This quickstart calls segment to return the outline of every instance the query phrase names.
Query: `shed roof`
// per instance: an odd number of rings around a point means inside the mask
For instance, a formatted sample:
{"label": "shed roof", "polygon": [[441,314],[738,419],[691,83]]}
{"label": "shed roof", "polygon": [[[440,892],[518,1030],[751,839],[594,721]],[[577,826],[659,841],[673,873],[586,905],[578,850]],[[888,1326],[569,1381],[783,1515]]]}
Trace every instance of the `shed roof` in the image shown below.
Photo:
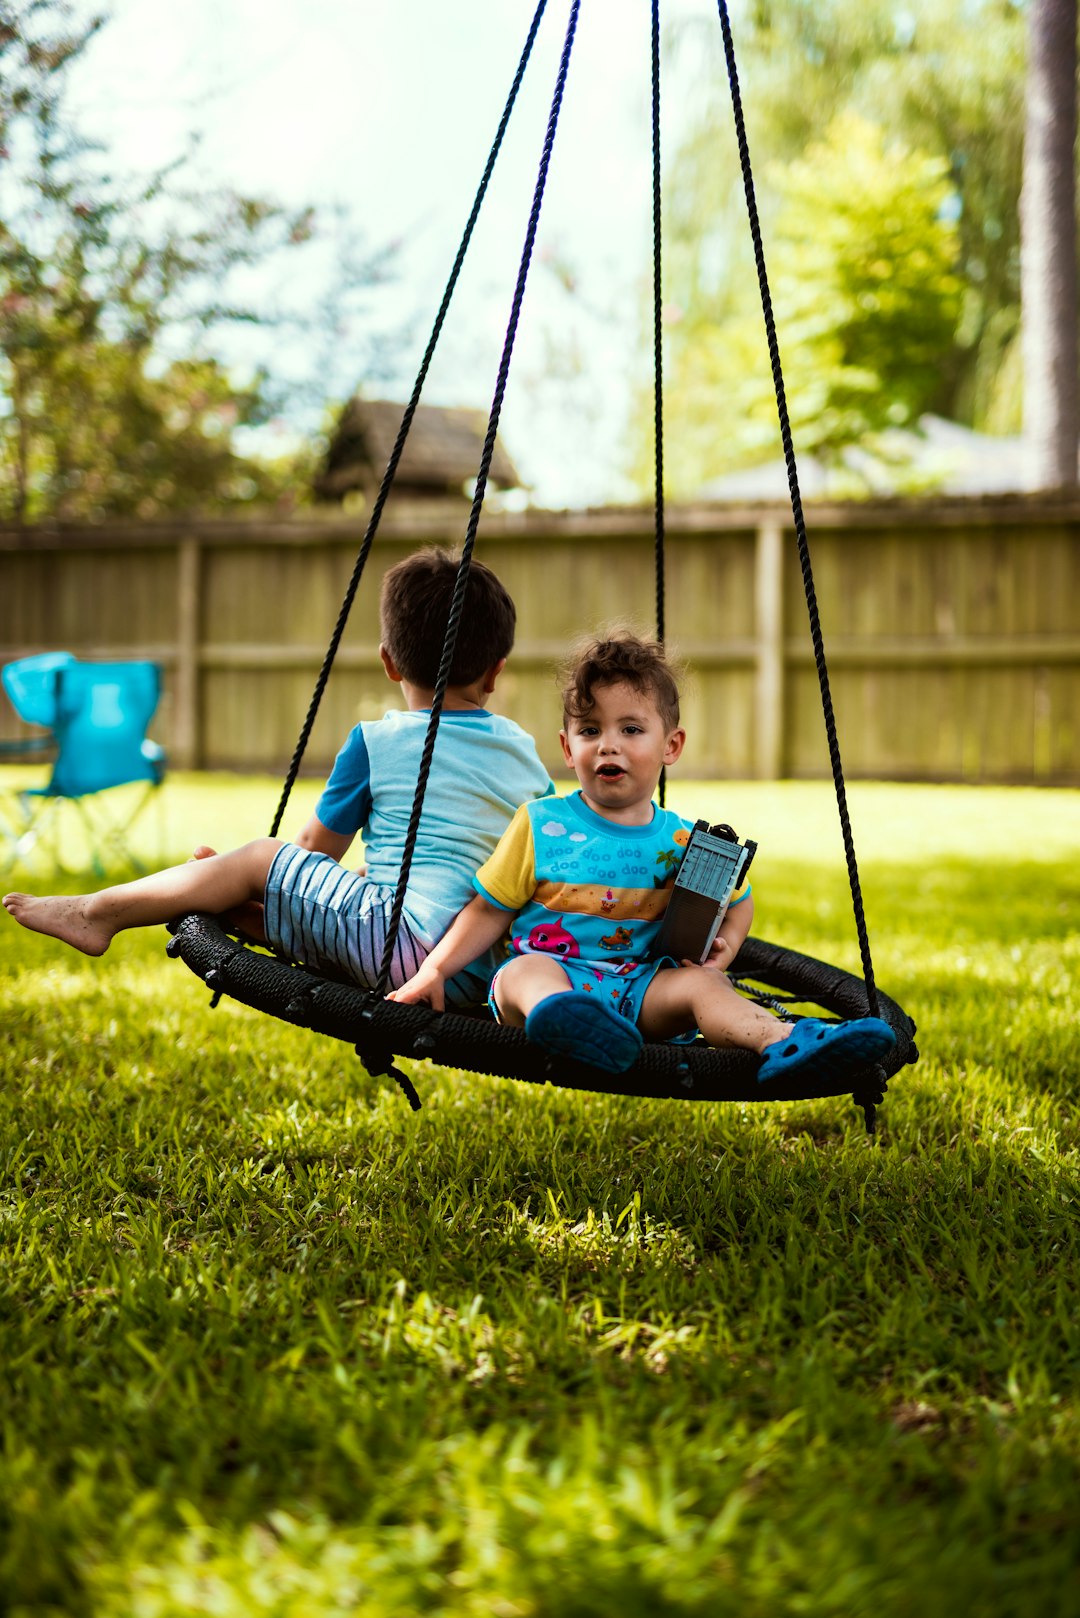
{"label": "shed roof", "polygon": [[[439,496],[456,495],[477,476],[487,427],[487,413],[479,408],[420,406],[416,411],[395,480],[395,488],[415,494]],[[396,402],[354,398],[345,406],[331,440],[323,468],[314,481],[316,496],[327,501],[340,501],[351,491],[376,487],[384,472],[401,424],[405,406]],[[491,485],[502,488],[519,487],[521,478],[497,437],[489,477]]]}

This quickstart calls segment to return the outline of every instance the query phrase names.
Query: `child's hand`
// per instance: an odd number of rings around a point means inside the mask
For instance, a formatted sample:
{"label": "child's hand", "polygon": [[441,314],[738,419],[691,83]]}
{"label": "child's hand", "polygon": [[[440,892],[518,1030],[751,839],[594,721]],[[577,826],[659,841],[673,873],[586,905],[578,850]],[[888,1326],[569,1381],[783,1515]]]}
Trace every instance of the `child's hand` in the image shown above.
{"label": "child's hand", "polygon": [[424,963],[413,977],[397,989],[386,994],[386,999],[405,1004],[428,1004],[433,1010],[444,1011],[444,980],[442,974]]}
{"label": "child's hand", "polygon": [[724,937],[722,933],[718,933],[705,960],[702,964],[706,968],[723,972],[727,969],[734,957],[735,951],[729,941]]}

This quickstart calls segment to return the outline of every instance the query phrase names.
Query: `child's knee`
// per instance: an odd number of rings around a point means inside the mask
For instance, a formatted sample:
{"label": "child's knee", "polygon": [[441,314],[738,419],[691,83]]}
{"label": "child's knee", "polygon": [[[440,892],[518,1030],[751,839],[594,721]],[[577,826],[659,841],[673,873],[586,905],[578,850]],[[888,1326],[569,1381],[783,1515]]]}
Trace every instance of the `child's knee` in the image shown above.
{"label": "child's knee", "polygon": [[252,841],[242,847],[241,852],[255,873],[265,881],[278,850],[283,846],[283,839],[271,837],[263,837]]}
{"label": "child's knee", "polygon": [[545,956],[530,954],[511,959],[498,973],[495,988],[496,1003],[501,1013],[528,1009],[538,996],[558,992],[571,987],[570,979],[558,963]]}
{"label": "child's knee", "polygon": [[727,999],[736,993],[725,973],[710,967],[695,965],[682,969],[689,981],[687,985],[689,993],[696,1005],[703,1000],[715,1001],[719,999]]}
{"label": "child's knee", "polygon": [[696,1022],[707,1005],[713,1003],[729,987],[723,975],[702,966],[689,965],[660,971],[654,979],[655,993],[647,994],[646,1005],[665,1018],[687,1018]]}

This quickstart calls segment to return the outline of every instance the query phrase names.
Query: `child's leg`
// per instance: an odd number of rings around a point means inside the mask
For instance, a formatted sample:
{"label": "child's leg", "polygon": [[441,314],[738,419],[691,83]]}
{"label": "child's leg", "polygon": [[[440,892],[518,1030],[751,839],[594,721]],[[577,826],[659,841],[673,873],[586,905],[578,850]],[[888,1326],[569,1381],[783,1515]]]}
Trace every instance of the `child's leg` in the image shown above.
{"label": "child's leg", "polygon": [[789,1036],[793,1027],[738,994],[725,974],[706,967],[690,966],[658,970],[646,991],[637,1024],[646,1039],[663,1041],[696,1026],[710,1046],[743,1048],[761,1052],[774,1043]]}
{"label": "child's leg", "polygon": [[572,986],[568,977],[556,960],[539,954],[530,954],[512,959],[500,970],[494,992],[500,1021],[506,1025],[519,1028],[523,1027],[529,1014],[539,1002],[554,994],[570,991]]}
{"label": "child's leg", "polygon": [[56,938],[89,955],[103,955],[116,933],[129,928],[163,923],[196,910],[217,914],[262,895],[269,870],[281,842],[277,839],[262,838],[230,853],[200,859],[89,895],[37,897],[14,892],[4,896],[3,905],[20,925]]}
{"label": "child's leg", "polygon": [[637,1024],[646,1037],[663,1040],[696,1024],[711,1046],[742,1048],[765,1054],[757,1075],[760,1084],[791,1078],[816,1081],[827,1074],[836,1077],[854,1073],[885,1057],[895,1046],[895,1035],[887,1023],[873,1016],[835,1023],[807,1017],[794,1024],[783,1023],[737,993],[725,975],[712,969],[694,966],[659,970],[646,992]]}
{"label": "child's leg", "polygon": [[[267,940],[265,928],[264,895],[260,894],[257,898],[250,899],[221,913],[229,929],[242,934],[248,939],[265,944]],[[215,857],[218,851],[208,845],[196,845],[188,862]]]}

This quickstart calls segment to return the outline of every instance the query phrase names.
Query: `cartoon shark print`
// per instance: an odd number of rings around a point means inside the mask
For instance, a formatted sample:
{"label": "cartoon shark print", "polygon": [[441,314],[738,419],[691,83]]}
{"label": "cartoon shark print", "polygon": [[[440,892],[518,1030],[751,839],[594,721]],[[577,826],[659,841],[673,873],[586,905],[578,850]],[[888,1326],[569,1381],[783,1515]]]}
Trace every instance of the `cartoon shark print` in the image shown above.
{"label": "cartoon shark print", "polygon": [[515,940],[515,948],[520,952],[543,952],[566,958],[574,958],[580,954],[578,942],[570,932],[558,921],[540,923],[531,930],[526,941]]}

